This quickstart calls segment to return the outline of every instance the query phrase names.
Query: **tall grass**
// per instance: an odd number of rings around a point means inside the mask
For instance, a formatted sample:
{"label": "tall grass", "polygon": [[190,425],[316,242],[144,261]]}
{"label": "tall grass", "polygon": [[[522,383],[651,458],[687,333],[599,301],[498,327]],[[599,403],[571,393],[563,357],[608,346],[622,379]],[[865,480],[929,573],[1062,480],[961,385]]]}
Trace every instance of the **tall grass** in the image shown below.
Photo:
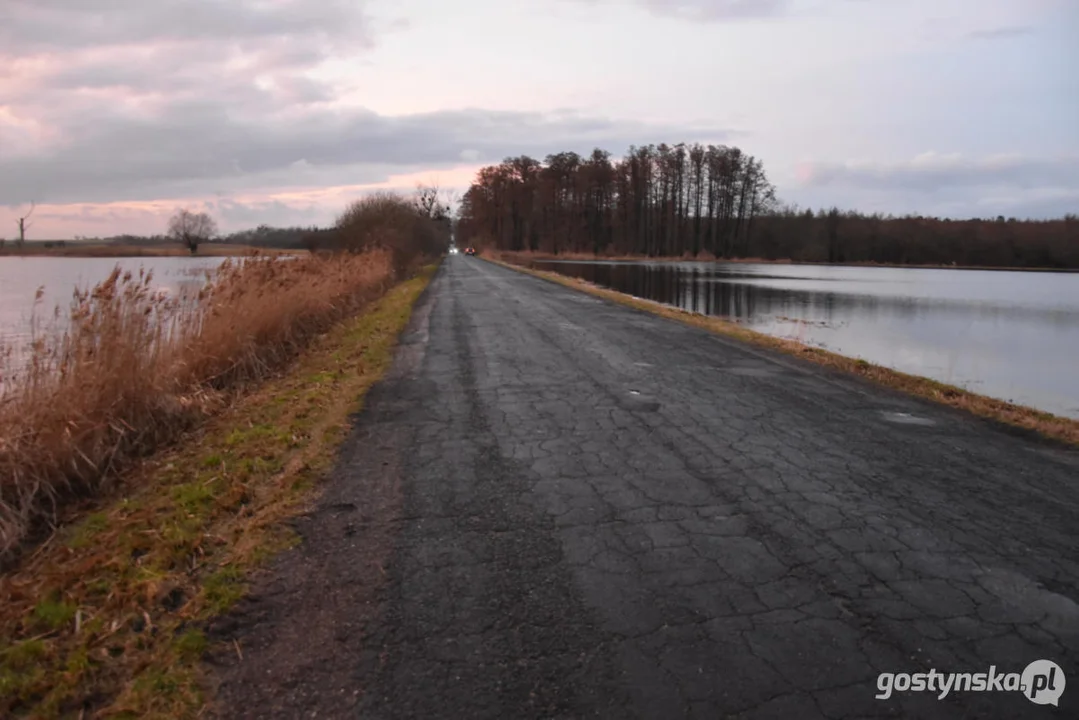
{"label": "tall grass", "polygon": [[307,344],[337,321],[381,295],[397,278],[391,251],[376,248],[363,253],[308,256],[291,259],[258,256],[224,263],[204,291],[174,298],[156,294],[150,273],[115,272],[92,289],[74,291],[67,326],[38,334],[16,368],[10,352],[0,352],[0,365],[7,363],[0,387],[0,561],[12,558],[35,528],[53,523],[69,501],[97,493],[130,462],[174,439],[227,400],[232,392],[282,369]]}

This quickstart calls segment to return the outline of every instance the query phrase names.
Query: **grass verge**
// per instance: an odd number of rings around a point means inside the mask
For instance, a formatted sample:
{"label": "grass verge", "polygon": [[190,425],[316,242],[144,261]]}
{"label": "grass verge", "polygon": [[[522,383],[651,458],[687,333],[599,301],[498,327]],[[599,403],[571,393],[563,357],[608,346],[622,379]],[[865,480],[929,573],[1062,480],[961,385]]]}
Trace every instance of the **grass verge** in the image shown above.
{"label": "grass verge", "polygon": [[578,279],[551,272],[526,268],[487,253],[484,259],[514,270],[528,274],[628,306],[704,329],[751,344],[772,349],[861,377],[881,385],[972,413],[977,416],[1036,433],[1043,437],[1079,446],[1079,421],[981,395],[927,378],[911,375],[794,341],[757,332],[729,320],[699,314],[647,300],[637,298]]}
{"label": "grass verge", "polygon": [[67,525],[0,581],[0,717],[38,717],[195,718],[204,704],[200,660],[208,644],[202,629],[207,620],[228,610],[246,592],[245,577],[274,553],[296,542],[284,521],[306,509],[345,434],[349,415],[360,408],[365,393],[391,364],[392,351],[435,267],[430,265],[417,276],[394,287],[360,314],[336,325],[314,342],[284,374],[269,380],[214,417],[173,450],[157,454],[132,471],[110,499],[82,507],[80,521]]}

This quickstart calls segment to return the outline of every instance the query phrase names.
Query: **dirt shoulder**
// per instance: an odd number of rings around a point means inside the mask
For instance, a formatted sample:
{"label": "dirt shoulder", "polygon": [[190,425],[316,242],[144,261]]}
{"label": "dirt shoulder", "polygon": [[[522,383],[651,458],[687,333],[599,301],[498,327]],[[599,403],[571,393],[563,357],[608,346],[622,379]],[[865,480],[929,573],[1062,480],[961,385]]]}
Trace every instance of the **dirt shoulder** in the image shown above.
{"label": "dirt shoulder", "polygon": [[431,268],[394,288],[358,316],[339,325],[315,344],[290,370],[241,399],[176,448],[150,458],[105,500],[78,509],[80,519],[60,529],[18,568],[0,578],[0,717],[198,717],[207,699],[207,679],[202,662],[214,648],[210,624],[244,597],[251,574],[277,552],[294,545],[299,538],[288,522],[308,509],[335,457],[352,414],[361,407],[365,393],[389,367],[396,341],[435,270]]}
{"label": "dirt shoulder", "polygon": [[396,525],[403,504],[402,467],[416,447],[412,429],[404,424],[363,422],[399,400],[409,377],[424,359],[434,286],[418,300],[408,326],[401,336],[390,373],[372,389],[318,501],[292,523],[299,541],[270,565],[234,609],[211,624],[210,631],[216,650],[212,655],[216,701],[209,711],[222,720],[311,717],[346,717],[358,701],[363,683],[356,678],[365,627],[377,614],[392,558]]}

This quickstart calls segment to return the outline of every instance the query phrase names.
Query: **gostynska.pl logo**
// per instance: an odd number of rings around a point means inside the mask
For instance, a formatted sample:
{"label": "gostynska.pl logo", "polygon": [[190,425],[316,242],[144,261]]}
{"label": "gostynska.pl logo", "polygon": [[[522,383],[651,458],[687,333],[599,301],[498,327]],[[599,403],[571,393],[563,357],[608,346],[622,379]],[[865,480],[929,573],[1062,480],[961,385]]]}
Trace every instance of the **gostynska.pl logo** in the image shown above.
{"label": "gostynska.pl logo", "polygon": [[953,692],[1022,692],[1027,699],[1036,704],[1057,706],[1066,684],[1064,673],[1055,662],[1043,659],[1032,662],[1020,673],[999,673],[996,666],[991,666],[987,673],[941,673],[933,669],[926,673],[882,673],[878,676],[877,687],[879,691],[875,698],[883,700],[890,698],[894,692],[935,692],[940,700]]}

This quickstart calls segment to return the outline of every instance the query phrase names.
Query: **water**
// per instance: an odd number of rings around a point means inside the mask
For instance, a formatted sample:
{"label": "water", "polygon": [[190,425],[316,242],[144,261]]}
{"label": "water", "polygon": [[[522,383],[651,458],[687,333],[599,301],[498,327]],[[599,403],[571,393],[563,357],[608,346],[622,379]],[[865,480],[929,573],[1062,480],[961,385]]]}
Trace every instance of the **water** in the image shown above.
{"label": "water", "polygon": [[226,258],[220,257],[151,257],[115,258],[24,257],[2,256],[0,260],[0,344],[12,348],[19,354],[31,337],[31,319],[35,312],[34,301],[38,287],[43,288],[44,293],[36,312],[41,326],[53,325],[53,309],[59,305],[62,314],[56,325],[62,326],[75,288],[88,288],[105,279],[117,265],[136,274],[140,268],[153,271],[153,288],[171,293],[200,288],[206,283],[206,273],[215,270]]}
{"label": "water", "polygon": [[539,261],[531,266],[578,277],[622,292],[704,314],[733,319],[754,330],[791,339],[915,375],[931,378],[986,395],[1079,420],[1079,274],[1063,273],[724,263],[669,262],[652,263]]}

